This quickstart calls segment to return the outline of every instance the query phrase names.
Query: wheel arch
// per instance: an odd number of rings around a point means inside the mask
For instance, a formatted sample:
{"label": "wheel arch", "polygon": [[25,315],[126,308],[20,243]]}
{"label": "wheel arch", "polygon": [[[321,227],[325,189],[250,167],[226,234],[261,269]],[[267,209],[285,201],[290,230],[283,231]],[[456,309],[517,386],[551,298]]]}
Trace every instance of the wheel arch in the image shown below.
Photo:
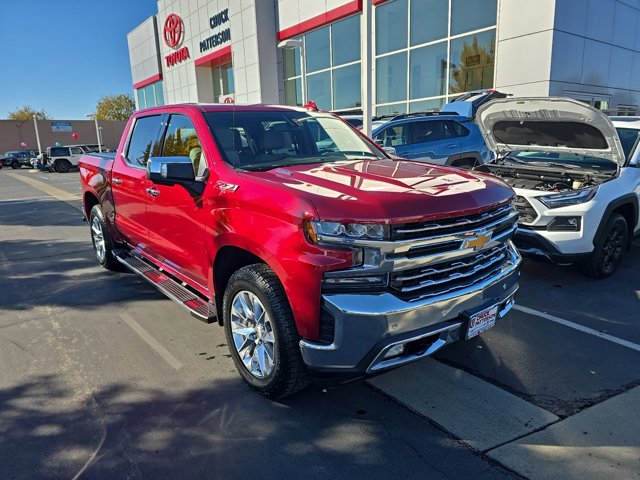
{"label": "wheel arch", "polygon": [[617,213],[623,216],[627,223],[629,232],[627,246],[628,250],[632,245],[634,231],[638,220],[639,204],[637,195],[633,193],[623,196],[610,203],[605,210],[593,240],[594,248],[603,236],[605,226],[612,215]]}
{"label": "wheel arch", "polygon": [[[452,155],[448,157],[445,163],[448,167],[449,166],[472,169],[484,163],[482,157],[480,153],[476,151],[469,151],[467,152],[457,153]],[[469,165],[464,165],[465,162]],[[460,166],[456,164],[461,163]]]}
{"label": "wheel arch", "polygon": [[97,197],[94,193],[90,192],[86,192],[83,197],[83,208],[86,220],[89,220],[90,215],[92,208],[100,203]]}

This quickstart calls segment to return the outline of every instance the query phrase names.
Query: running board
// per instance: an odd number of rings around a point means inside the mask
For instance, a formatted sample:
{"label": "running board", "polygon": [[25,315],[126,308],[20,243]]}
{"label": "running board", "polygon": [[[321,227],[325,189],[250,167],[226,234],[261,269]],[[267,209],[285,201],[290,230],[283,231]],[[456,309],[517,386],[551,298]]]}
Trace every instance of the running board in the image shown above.
{"label": "running board", "polygon": [[154,265],[140,257],[127,250],[118,250],[114,252],[115,258],[129,269],[142,277],[152,284],[165,295],[187,309],[193,316],[206,323],[212,323],[216,318],[216,310],[215,306],[204,298],[190,290],[183,284],[176,280],[170,277]]}

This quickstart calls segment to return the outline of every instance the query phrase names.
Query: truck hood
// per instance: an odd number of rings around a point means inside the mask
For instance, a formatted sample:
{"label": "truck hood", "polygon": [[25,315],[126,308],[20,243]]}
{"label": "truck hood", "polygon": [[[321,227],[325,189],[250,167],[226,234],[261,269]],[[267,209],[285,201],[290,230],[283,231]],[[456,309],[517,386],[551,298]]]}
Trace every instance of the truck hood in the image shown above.
{"label": "truck hood", "polygon": [[510,188],[497,178],[464,170],[430,165],[423,163],[383,159],[379,160],[355,160],[322,164],[294,166],[250,173],[281,188],[295,191],[295,195],[309,200],[316,208],[320,219],[331,221],[366,221],[388,223],[409,222],[479,212],[510,200],[514,194]]}
{"label": "truck hood", "polygon": [[604,113],[576,100],[565,98],[507,98],[493,101],[481,107],[477,113],[476,120],[485,138],[488,147],[499,157],[511,151],[530,151],[568,153],[603,158],[622,166],[626,163],[624,153],[614,126]]}

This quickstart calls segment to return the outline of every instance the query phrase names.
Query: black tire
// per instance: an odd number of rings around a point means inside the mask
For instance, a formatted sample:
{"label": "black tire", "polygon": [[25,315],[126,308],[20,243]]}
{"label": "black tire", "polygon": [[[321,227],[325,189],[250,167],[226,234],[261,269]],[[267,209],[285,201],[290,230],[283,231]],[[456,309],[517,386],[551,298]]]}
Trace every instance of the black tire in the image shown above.
{"label": "black tire", "polygon": [[[238,371],[247,384],[267,398],[278,399],[288,396],[304,388],[311,382],[305,365],[302,359],[299,346],[299,337],[290,307],[283,288],[274,272],[266,264],[254,264],[239,269],[231,277],[223,296],[223,316],[225,335],[231,356]],[[243,293],[247,292],[256,296],[264,308],[265,317],[269,324],[274,338],[272,351],[273,363],[271,370],[261,378],[252,373],[242,360],[233,336],[231,310],[233,301]],[[247,347],[247,351],[255,352],[257,343],[251,347]],[[254,341],[258,342],[258,337],[254,335]],[[241,319],[236,314],[235,319]]]}
{"label": "black tire", "polygon": [[[90,232],[95,255],[98,262],[101,266],[108,270],[115,271],[122,271],[124,266],[116,259],[113,253],[115,243],[112,239],[104,219],[104,215],[100,206],[96,205],[91,209],[89,220]],[[100,241],[98,229],[104,242],[104,253],[100,254],[98,245]]]}
{"label": "black tire", "polygon": [[71,167],[71,163],[67,160],[64,159],[56,161],[55,166],[55,171],[59,173],[67,173],[70,169]]}
{"label": "black tire", "polygon": [[12,169],[18,169],[20,168],[20,164],[19,162],[14,160],[11,164]]}
{"label": "black tire", "polygon": [[624,217],[619,214],[613,214],[608,220],[591,256],[585,265],[585,269],[587,274],[595,278],[605,278],[611,276],[617,269],[623,257],[628,244],[628,236],[629,234],[628,225]]}

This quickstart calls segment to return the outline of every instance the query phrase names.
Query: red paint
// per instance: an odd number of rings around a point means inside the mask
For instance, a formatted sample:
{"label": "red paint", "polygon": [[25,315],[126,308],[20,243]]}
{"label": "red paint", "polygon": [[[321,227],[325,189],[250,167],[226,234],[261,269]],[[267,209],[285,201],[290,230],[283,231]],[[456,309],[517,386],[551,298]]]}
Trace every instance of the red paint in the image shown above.
{"label": "red paint", "polygon": [[306,32],[336,21],[356,13],[362,11],[362,0],[352,0],[346,4],[329,11],[293,26],[287,28],[278,32],[278,40],[283,40],[294,37]]}
{"label": "red paint", "polygon": [[139,89],[156,82],[160,80],[163,78],[162,74],[157,74],[144,80],[138,82],[133,85],[134,89]]}
{"label": "red paint", "polygon": [[389,0],[372,0],[372,4],[374,5],[378,5],[388,1]]}
{"label": "red paint", "polygon": [[163,35],[165,43],[171,48],[175,48],[182,42],[184,34],[184,24],[180,16],[173,13],[168,15],[165,21],[163,31]]}
{"label": "red paint", "polygon": [[221,49],[208,54],[195,60],[195,66],[204,66],[213,67],[228,63],[232,61],[231,45],[230,45]]}
{"label": "red paint", "polygon": [[[223,161],[202,112],[229,111],[290,110],[284,107],[229,105],[164,105],[137,112],[128,124],[113,163],[97,156],[85,155],[80,162],[83,196],[92,195],[101,200],[110,228],[115,229],[121,238],[147,258],[203,294],[219,302],[223,292],[216,292],[213,267],[219,254],[223,258],[228,247],[244,249],[268,264],[280,279],[292,309],[299,335],[311,339],[318,339],[322,274],[327,271],[347,268],[352,264],[351,251],[317,246],[306,241],[302,228],[304,219],[320,219],[330,221],[400,223],[481,212],[512,199],[513,192],[499,180],[465,171],[406,161],[385,160],[292,166],[283,171],[247,172],[236,170]],[[147,179],[145,170],[133,168],[124,162],[122,153],[135,118],[152,114],[183,114],[191,119],[201,142],[210,173],[202,196],[194,196],[181,187],[156,185]],[[156,198],[144,193],[150,186],[161,192]],[[237,189],[221,189],[220,185],[235,185]],[[123,181],[117,185],[110,183],[116,177]]]}

